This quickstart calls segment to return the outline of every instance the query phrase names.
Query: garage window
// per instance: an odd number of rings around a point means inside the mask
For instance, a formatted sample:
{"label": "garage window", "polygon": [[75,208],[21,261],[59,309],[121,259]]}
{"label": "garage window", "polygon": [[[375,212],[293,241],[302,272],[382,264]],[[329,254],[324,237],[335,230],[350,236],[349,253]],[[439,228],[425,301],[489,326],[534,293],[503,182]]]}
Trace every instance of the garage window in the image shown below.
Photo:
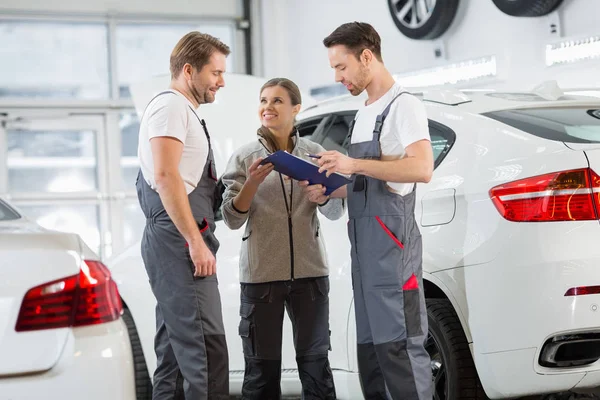
{"label": "garage window", "polygon": [[95,191],[98,186],[97,176],[96,141],[96,134],[92,131],[67,130],[55,131],[14,129],[7,131],[8,150],[7,154],[8,182],[10,192],[58,193]]}
{"label": "garage window", "polygon": [[0,48],[0,97],[25,98],[86,99],[105,99],[109,97],[108,29],[106,24],[96,23],[31,22],[21,21],[0,21],[0,37],[2,41]]}
{"label": "garage window", "polygon": [[[116,50],[117,70],[119,81],[119,97],[130,98],[129,85],[138,81],[165,74],[169,74],[169,60],[171,51],[182,36],[191,31],[199,31],[213,35],[233,48],[233,31],[232,24],[220,24],[199,26],[183,24],[118,24],[116,30]],[[235,53],[233,52],[227,59],[227,71],[233,71]]]}
{"label": "garage window", "polygon": [[508,110],[488,113],[484,115],[535,136],[550,140],[572,143],[600,143],[600,109],[585,107],[569,107],[561,108],[554,107],[550,108],[541,108],[517,110]]}
{"label": "garage window", "polygon": [[[137,154],[139,119],[131,101],[129,85],[158,75],[169,74],[169,55],[178,40],[186,33],[196,30],[208,33],[222,40],[233,50],[227,59],[228,73],[242,67],[236,43],[243,37],[237,29],[234,2],[214,2],[227,16],[217,18],[200,16],[187,12],[187,8],[198,8],[197,4],[179,4],[180,12],[149,16],[147,7],[142,13],[132,11],[122,15],[79,15],[58,13],[50,15],[16,11],[0,18],[0,103],[5,105],[0,112],[0,197],[7,195],[23,215],[50,229],[79,233],[86,243],[103,258],[120,252],[139,239],[146,220],[137,201],[135,182],[139,169]],[[0,220],[16,217],[6,206],[0,206]]]}

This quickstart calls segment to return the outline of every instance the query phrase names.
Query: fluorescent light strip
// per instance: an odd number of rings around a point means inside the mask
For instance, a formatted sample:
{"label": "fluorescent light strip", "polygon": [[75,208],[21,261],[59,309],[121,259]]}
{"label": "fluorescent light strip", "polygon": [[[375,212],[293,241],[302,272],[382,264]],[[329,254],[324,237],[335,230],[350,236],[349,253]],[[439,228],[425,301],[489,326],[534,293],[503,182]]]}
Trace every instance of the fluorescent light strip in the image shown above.
{"label": "fluorescent light strip", "polygon": [[575,40],[569,40],[558,43],[550,44],[546,45],[546,65],[548,66],[571,63],[596,58],[600,58],[600,36],[593,36]]}
{"label": "fluorescent light strip", "polygon": [[444,66],[416,71],[408,73],[394,75],[394,78],[404,86],[411,87],[423,87],[462,83],[478,79],[496,76],[497,72],[496,60],[496,56],[487,56],[489,57],[478,58]]}

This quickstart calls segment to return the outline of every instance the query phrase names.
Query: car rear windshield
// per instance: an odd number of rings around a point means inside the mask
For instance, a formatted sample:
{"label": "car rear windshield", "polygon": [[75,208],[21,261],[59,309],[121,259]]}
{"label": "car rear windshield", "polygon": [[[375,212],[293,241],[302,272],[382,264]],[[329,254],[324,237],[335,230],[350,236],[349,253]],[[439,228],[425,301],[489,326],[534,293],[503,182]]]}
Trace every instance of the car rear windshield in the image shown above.
{"label": "car rear windshield", "polygon": [[1,200],[0,201],[0,221],[5,221],[19,219],[20,215]]}
{"label": "car rear windshield", "polygon": [[526,132],[539,137],[551,140],[573,143],[600,143],[600,108],[578,107],[565,107],[563,108],[541,108],[497,111],[484,114],[489,117]]}

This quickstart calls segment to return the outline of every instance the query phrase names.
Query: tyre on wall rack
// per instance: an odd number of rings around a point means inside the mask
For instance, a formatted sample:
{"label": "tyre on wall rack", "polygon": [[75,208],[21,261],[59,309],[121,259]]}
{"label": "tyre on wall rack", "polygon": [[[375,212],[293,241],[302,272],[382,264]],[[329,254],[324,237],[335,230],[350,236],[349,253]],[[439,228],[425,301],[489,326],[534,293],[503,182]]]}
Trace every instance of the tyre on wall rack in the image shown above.
{"label": "tyre on wall rack", "polygon": [[506,14],[511,16],[520,17],[537,17],[546,15],[555,10],[559,7],[563,0],[492,0],[496,7]]}
{"label": "tyre on wall rack", "polygon": [[444,34],[451,24],[456,14],[458,8],[459,0],[388,0],[389,11],[395,24],[402,34],[407,37],[413,39],[426,40],[435,39]]}

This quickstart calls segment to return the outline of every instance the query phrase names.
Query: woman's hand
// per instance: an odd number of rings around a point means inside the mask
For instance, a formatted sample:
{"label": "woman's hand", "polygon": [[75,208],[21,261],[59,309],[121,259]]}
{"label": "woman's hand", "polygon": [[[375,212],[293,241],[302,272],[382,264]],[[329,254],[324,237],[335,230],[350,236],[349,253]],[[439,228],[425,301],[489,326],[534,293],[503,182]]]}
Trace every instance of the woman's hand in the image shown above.
{"label": "woman's hand", "polygon": [[260,165],[262,158],[257,158],[249,168],[246,180],[241,190],[233,200],[233,207],[240,212],[247,212],[249,209],[260,184],[264,181],[266,177],[274,168],[273,164],[269,163],[264,165]]}
{"label": "woman's hand", "polygon": [[254,161],[252,165],[249,167],[247,181],[246,179],[246,184],[254,188],[258,188],[259,185],[263,182],[267,175],[268,175],[272,172],[274,168],[273,164],[269,163],[264,165],[260,165],[263,159],[264,158],[259,158]]}
{"label": "woman's hand", "polygon": [[304,187],[304,191],[308,199],[312,202],[320,205],[325,203],[330,197],[324,194],[326,191],[326,187],[320,184],[316,185],[310,185],[308,181],[302,181],[298,183],[302,187]]}

